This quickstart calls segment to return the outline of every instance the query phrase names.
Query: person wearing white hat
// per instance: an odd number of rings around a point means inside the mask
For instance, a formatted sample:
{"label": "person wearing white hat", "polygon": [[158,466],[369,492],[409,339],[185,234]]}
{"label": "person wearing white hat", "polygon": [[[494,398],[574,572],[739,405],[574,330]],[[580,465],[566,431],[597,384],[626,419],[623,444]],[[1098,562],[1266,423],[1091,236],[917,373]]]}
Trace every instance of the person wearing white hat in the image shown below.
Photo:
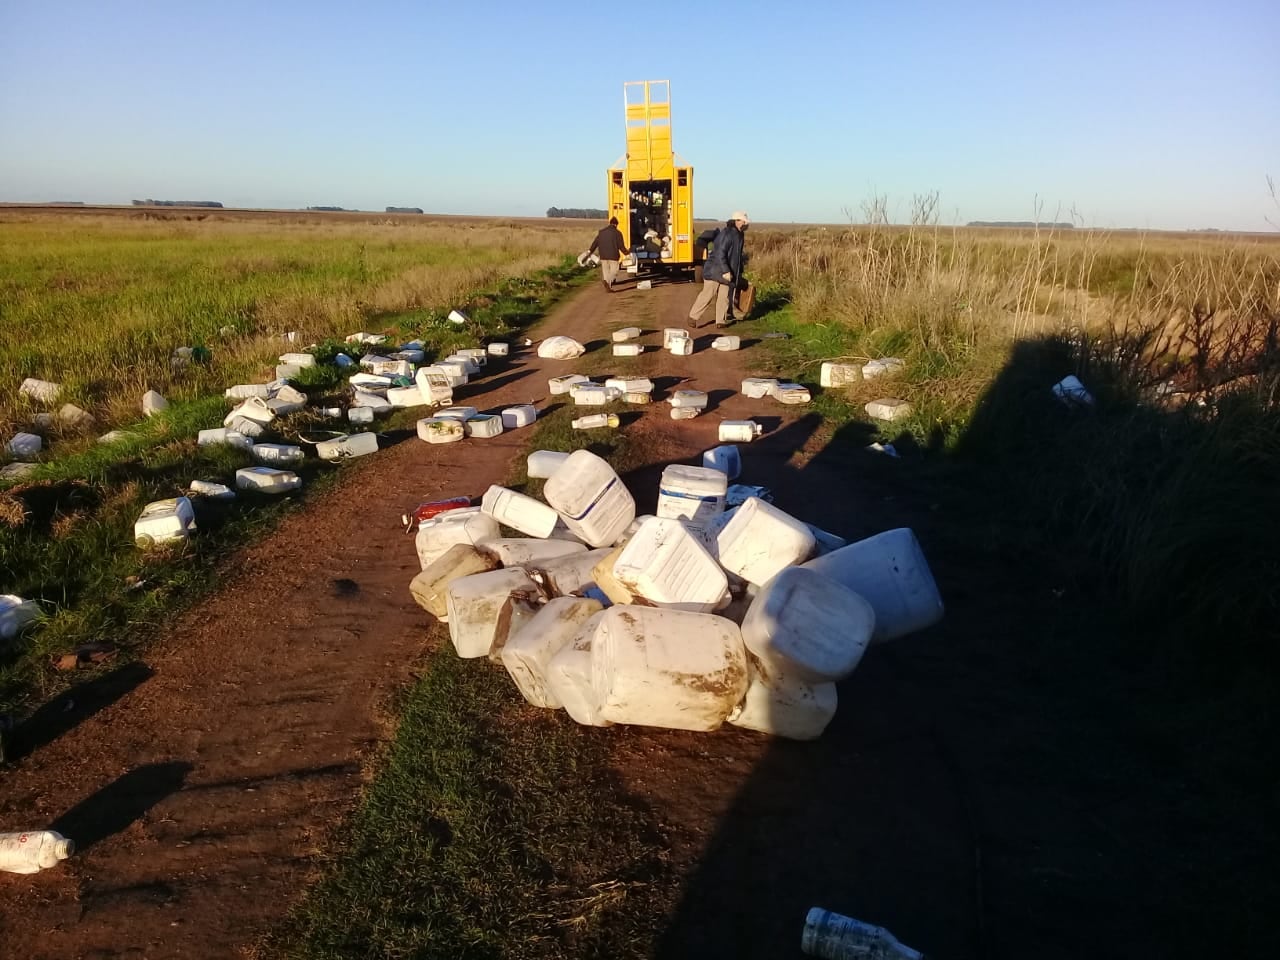
{"label": "person wearing white hat", "polygon": [[730,301],[734,286],[741,279],[745,233],[750,223],[747,213],[740,210],[733,213],[724,227],[717,231],[712,246],[710,255],[703,264],[703,275],[704,285],[689,313],[690,325],[695,328],[701,326],[701,319],[713,300],[715,301],[715,322],[717,326],[728,326],[732,321]]}

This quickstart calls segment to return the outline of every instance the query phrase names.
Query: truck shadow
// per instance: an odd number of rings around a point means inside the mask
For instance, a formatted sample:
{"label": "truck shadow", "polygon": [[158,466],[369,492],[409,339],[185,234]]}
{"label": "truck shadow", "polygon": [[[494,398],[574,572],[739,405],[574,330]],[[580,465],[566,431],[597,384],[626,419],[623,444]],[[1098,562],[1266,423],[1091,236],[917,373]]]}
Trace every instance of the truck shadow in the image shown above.
{"label": "truck shadow", "polygon": [[184,761],[146,764],[133,769],[71,808],[51,824],[50,828],[75,841],[77,853],[83,853],[102,840],[126,829],[164,799],[182,789],[187,775],[194,767]]}

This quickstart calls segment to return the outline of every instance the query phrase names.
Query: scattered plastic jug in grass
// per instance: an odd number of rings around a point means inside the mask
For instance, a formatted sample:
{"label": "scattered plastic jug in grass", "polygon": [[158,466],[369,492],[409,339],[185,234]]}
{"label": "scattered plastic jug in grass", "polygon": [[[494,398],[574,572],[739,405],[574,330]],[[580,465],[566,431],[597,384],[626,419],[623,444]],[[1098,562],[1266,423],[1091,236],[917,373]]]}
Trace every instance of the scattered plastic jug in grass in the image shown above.
{"label": "scattered plastic jug in grass", "polygon": [[531,537],[546,538],[550,536],[560,518],[555,509],[529,496],[499,485],[491,485],[482,497],[481,510],[496,520]]}
{"label": "scattered plastic jug in grass", "polygon": [[134,526],[134,542],[141,548],[148,548],[158,544],[187,539],[195,527],[195,517],[191,502],[186,496],[150,502],[143,510]]}
{"label": "scattered plastic jug in grass", "polygon": [[455,442],[463,439],[465,435],[465,429],[463,421],[459,419],[442,417],[433,417],[419,420],[416,425],[416,431],[419,438],[425,442],[434,444]]}
{"label": "scattered plastic jug in grass", "polygon": [[329,461],[349,459],[374,453],[378,451],[378,443],[376,433],[357,433],[320,442],[316,446],[316,453],[321,459]]}
{"label": "scattered plastic jug in grass", "polygon": [[602,727],[612,725],[601,716],[598,701],[592,681],[592,639],[596,625],[606,612],[602,611],[592,615],[571,640],[567,642],[550,658],[545,673],[549,695],[561,703],[572,719],[581,725]]}
{"label": "scattered plastic jug in grass", "polygon": [[421,569],[425,569],[454,545],[460,543],[475,545],[482,541],[500,536],[499,523],[476,507],[451,510],[421,521],[415,539],[415,549],[418,556]]}
{"label": "scattered plastic jug in grass", "polygon": [[716,537],[716,556],[724,569],[756,585],[764,585],[785,568],[804,561],[812,554],[816,541],[805,524],[758,497],[749,497]]}
{"label": "scattered plastic jug in grass", "polygon": [[579,450],[572,453],[547,481],[543,493],[548,504],[560,513],[569,529],[592,547],[599,547],[614,543],[636,516],[634,499],[611,466],[603,459],[587,450]]}
{"label": "scattered plastic jug in grass", "polygon": [[142,412],[149,417],[166,409],[169,405],[168,401],[160,394],[154,390],[148,390],[143,396],[141,402]]}
{"label": "scattered plastic jug in grass", "polygon": [[417,385],[410,387],[392,387],[387,390],[386,397],[390,406],[397,408],[407,408],[427,405],[432,402]]}
{"label": "scattered plastic jug in grass", "polygon": [[423,569],[410,583],[410,591],[416,602],[425,610],[442,621],[447,622],[447,590],[452,582],[463,577],[500,569],[501,563],[496,556],[469,543],[455,543]]}
{"label": "scattered plastic jug in grass", "polygon": [[505,357],[509,356],[510,350],[510,345],[505,342],[495,342],[487,344],[486,351],[490,357]]}
{"label": "scattered plastic jug in grass", "polygon": [[643,354],[645,349],[642,344],[626,343],[615,343],[612,347],[612,355],[616,357],[635,357]]}
{"label": "scattered plastic jug in grass", "polygon": [[671,354],[678,356],[688,356],[692,354],[694,345],[693,339],[690,336],[672,337],[667,348]]}
{"label": "scattered plastic jug in grass", "polygon": [[468,322],[468,317],[459,310],[453,309],[448,315],[448,320],[454,324],[461,325]]}
{"label": "scattered plastic jug in grass", "polygon": [[630,391],[623,394],[621,398],[622,402],[635,405],[640,405],[652,403],[652,393],[645,391]]}
{"label": "scattered plastic jug in grass", "polygon": [[367,407],[352,407],[347,410],[347,415],[348,421],[354,424],[369,424],[373,422],[375,416],[373,408]]}
{"label": "scattered plastic jug in grass", "polygon": [[192,494],[215,500],[234,500],[236,495],[234,490],[224,484],[196,479],[190,482],[188,490]]}
{"label": "scattered plastic jug in grass", "polygon": [[528,477],[539,479],[548,479],[568,458],[570,454],[565,452],[542,450],[535,450],[528,455],[526,472]]}
{"label": "scattered plastic jug in grass", "polygon": [[591,379],[584,375],[578,374],[569,374],[561,376],[550,378],[548,382],[549,393],[552,395],[559,395],[571,392],[574,385],[580,383],[589,383]]}
{"label": "scattered plastic jug in grass", "polygon": [[301,462],[304,458],[304,452],[300,446],[268,443],[257,443],[250,450],[251,455],[261,463],[294,463]]}
{"label": "scattered plastic jug in grass", "polygon": [[750,683],[743,700],[729,715],[727,720],[731,725],[789,739],[810,740],[819,738],[834,717],[838,704],[838,693],[834,682],[809,683],[788,676],[783,672],[765,668],[756,658],[748,656]]}
{"label": "scattered plastic jug in grass", "polygon": [[862,381],[862,365],[854,363],[846,363],[834,361],[829,361],[821,363],[819,384],[825,388],[831,388],[851,385]]}
{"label": "scattered plastic jug in grass", "polygon": [[236,485],[238,489],[270,494],[281,494],[301,488],[301,478],[292,472],[261,466],[240,469],[236,471]]}
{"label": "scattered plastic jug in grass", "polygon": [[612,552],[612,548],[604,547],[531,563],[527,568],[531,576],[551,596],[564,596],[580,591],[586,586],[594,583],[594,566]]}
{"label": "scattered plastic jug in grass", "polygon": [[478,415],[465,419],[464,424],[464,429],[466,436],[482,439],[495,437],[503,434],[503,422],[501,417],[496,415]]}
{"label": "scattered plastic jug in grass", "polygon": [[613,564],[612,576],[632,597],[668,608],[700,613],[713,611],[728,594],[728,582],[724,572],[697,536],[679,520],[655,516],[645,521],[626,543]]}
{"label": "scattered plastic jug in grass", "polygon": [[[737,446],[731,445],[721,445],[704,452],[702,458],[704,467],[717,471],[724,475],[727,481],[735,480],[741,473],[742,468],[741,455]],[[720,497],[720,510],[724,509],[724,493]],[[720,426],[722,435],[724,423]]]}
{"label": "scattered plastic jug in grass", "polygon": [[889,376],[899,374],[905,370],[906,364],[901,358],[889,357],[884,359],[873,360],[863,365],[860,372],[862,379],[872,379],[879,376]]}
{"label": "scattered plastic jug in grass", "polygon": [[531,425],[537,421],[537,411],[533,404],[521,404],[506,408],[501,413],[501,420],[503,428],[507,430],[515,429]]}
{"label": "scattered plastic jug in grass", "polygon": [[744,697],[749,683],[746,655],[737,625],[714,615],[651,607],[614,605],[590,622],[595,625],[591,639],[592,683],[601,718],[613,722],[700,731],[716,730]]}
{"label": "scattered plastic jug in grass", "polygon": [[238,384],[224,390],[224,396],[229,399],[243,400],[255,397],[265,400],[270,397],[270,390],[267,384]]}
{"label": "scattered plastic jug in grass", "polygon": [[866,404],[864,408],[867,414],[874,419],[890,422],[905,418],[913,412],[913,406],[907,401],[895,398],[880,398]]}
{"label": "scattered plastic jug in grass", "polygon": [[586,352],[582,344],[570,337],[564,336],[553,336],[544,340],[539,344],[537,352],[540,358],[562,360],[574,359],[581,356]]}
{"label": "scattered plastic jug in grass", "polygon": [[663,332],[663,349],[669,349],[673,340],[680,338],[691,339],[691,333],[688,329],[682,328],[665,328]]}
{"label": "scattered plastic jug in grass", "polygon": [[549,686],[547,674],[552,658],[579,634],[588,620],[603,609],[602,604],[594,599],[575,597],[559,597],[550,600],[517,632],[510,635],[501,652],[501,660],[512,680],[528,702],[535,706],[554,709],[564,706]]}
{"label": "scattered plastic jug in grass", "polygon": [[228,414],[224,420],[224,426],[234,427],[233,421],[242,420],[247,420],[262,424],[267,424],[273,421],[277,415],[268,406],[266,400],[260,397],[250,397],[245,399],[232,410]]}
{"label": "scattered plastic jug in grass", "polygon": [[886,929],[814,906],[808,911],[802,933],[801,950],[806,954],[828,960],[925,960],[924,954],[902,944]]}
{"label": "scattered plastic jug in grass", "polygon": [[741,343],[740,337],[736,335],[723,335],[715,338],[711,343],[711,348],[720,351],[726,352],[739,350]]}
{"label": "scattered plastic jug in grass", "polygon": [[618,329],[611,334],[611,338],[614,343],[620,343],[635,339],[641,336],[642,332],[641,328],[635,326]]}
{"label": "scattered plastic jug in grass", "polygon": [[[729,477],[725,471],[712,467],[701,467],[672,464],[665,468],[660,479],[656,516],[683,520],[690,527],[702,527],[716,516],[724,511],[724,499]],[[737,448],[716,448],[732,450],[736,459]]]}
{"label": "scattered plastic jug in grass", "polygon": [[500,537],[481,541],[476,547],[483,552],[492,556],[504,567],[519,566],[523,567],[566,556],[587,552],[587,547],[582,543],[559,539],[529,538],[505,538]]}
{"label": "scattered plastic jug in grass", "polygon": [[723,443],[749,443],[763,434],[763,425],[751,420],[727,420],[721,422],[718,429],[718,439]]}
{"label": "scattered plastic jug in grass", "polygon": [[574,404],[579,406],[586,405],[603,405],[610,401],[608,387],[602,384],[584,383],[578,385],[571,391]]}
{"label": "scattered plastic jug in grass", "polygon": [[811,400],[811,395],[809,389],[800,384],[788,382],[779,382],[774,393],[775,398],[785,404],[808,404]]}
{"label": "scattered plastic jug in grass", "polygon": [[0,871],[21,874],[32,874],[54,866],[73,855],[75,848],[74,842],[55,831],[46,830],[12,833],[0,833]]}
{"label": "scattered plastic jug in grass", "polygon": [[447,588],[447,612],[451,639],[458,655],[464,658],[476,658],[499,654],[511,630],[533,617],[541,592],[523,569],[517,567],[470,575],[452,581]]}
{"label": "scattered plastic jug in grass", "polygon": [[741,393],[749,399],[759,399],[775,395],[778,389],[779,380],[770,378],[745,378],[741,384]]}
{"label": "scattered plastic jug in grass", "polygon": [[621,422],[619,417],[615,414],[590,414],[570,421],[572,428],[576,430],[584,430],[604,428],[618,428]]}

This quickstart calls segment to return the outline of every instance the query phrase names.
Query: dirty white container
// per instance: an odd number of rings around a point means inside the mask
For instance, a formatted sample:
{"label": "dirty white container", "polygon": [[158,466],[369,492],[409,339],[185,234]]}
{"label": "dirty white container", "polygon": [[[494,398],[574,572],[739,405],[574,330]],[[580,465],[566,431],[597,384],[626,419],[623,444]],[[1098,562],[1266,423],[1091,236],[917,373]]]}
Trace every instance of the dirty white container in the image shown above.
{"label": "dirty white container", "polygon": [[358,373],[347,379],[350,385],[372,393],[384,394],[387,389],[392,386],[392,378],[366,373]]}
{"label": "dirty white container", "polygon": [[142,511],[134,526],[134,541],[139,547],[147,548],[156,544],[189,538],[195,527],[195,518],[191,501],[186,496],[150,502]]}
{"label": "dirty white container", "polygon": [[287,380],[301,375],[302,368],[293,364],[277,364],[274,369],[274,375],[277,380]]}
{"label": "dirty white container", "polygon": [[410,387],[392,387],[387,389],[386,398],[391,407],[398,408],[407,408],[428,405],[430,402],[417,385]]}
{"label": "dirty white container", "polygon": [[477,415],[464,421],[465,436],[483,439],[495,437],[503,434],[503,426],[501,417],[496,415]]}
{"label": "dirty white container", "polygon": [[776,399],[785,404],[805,404],[810,402],[811,398],[810,390],[800,384],[788,382],[779,382],[774,394]]}
{"label": "dirty white container", "polygon": [[652,396],[650,392],[640,391],[630,391],[622,394],[621,399],[624,403],[636,405],[648,404],[652,402]]}
{"label": "dirty white container", "polygon": [[[251,446],[253,440],[264,432],[265,427],[261,422],[238,416],[233,416],[225,429],[245,437]],[[113,431],[114,434],[121,431]],[[250,449],[247,445],[244,449]]]}
{"label": "dirty white container", "polygon": [[723,335],[715,338],[711,343],[711,348],[720,351],[735,351],[740,349],[741,343],[740,337],[736,335]]}
{"label": "dirty white container", "polygon": [[501,424],[504,429],[515,429],[531,425],[537,421],[537,409],[531,404],[522,404],[502,409],[501,414]]}
{"label": "dirty white container", "polygon": [[615,414],[608,414],[600,413],[587,415],[571,420],[571,427],[576,430],[584,430],[602,428],[616,428],[620,426],[620,418]]}
{"label": "dirty white container", "polygon": [[767,669],[753,657],[749,657],[750,683],[743,701],[726,718],[731,725],[789,739],[810,740],[819,738],[835,715],[838,704],[837,688],[834,682],[809,683],[790,677],[786,673]]}
{"label": "dirty white container", "polygon": [[224,484],[196,479],[189,483],[189,493],[210,499],[223,500],[230,500],[235,498],[235,491]]}
{"label": "dirty white container", "polygon": [[485,348],[463,348],[456,351],[457,356],[470,358],[481,368],[486,367],[488,360],[488,355]]}
{"label": "dirty white container", "polygon": [[499,485],[491,485],[482,498],[481,509],[500,523],[533,537],[546,538],[553,532],[559,517],[555,509],[531,497]]}
{"label": "dirty white container", "polygon": [[611,334],[611,338],[614,343],[620,343],[638,338],[643,334],[641,328],[635,326],[618,329]]}
{"label": "dirty white container", "polygon": [[746,398],[753,399],[759,399],[775,395],[779,385],[779,380],[771,378],[745,378],[741,384],[741,391]]}
{"label": "dirty white container", "polygon": [[527,477],[545,479],[550,478],[554,473],[568,458],[570,454],[565,452],[538,450],[530,453],[527,458]]}
{"label": "dirty white container", "polygon": [[313,367],[317,364],[315,358],[311,353],[286,353],[279,356],[279,362],[282,364],[290,364],[303,369]]}
{"label": "dirty white container", "polygon": [[501,661],[522,695],[532,705],[551,709],[560,708],[563,704],[550,688],[547,675],[551,659],[580,633],[588,620],[604,608],[594,599],[575,597],[558,597],[549,601],[517,632],[510,635],[501,652]]}
{"label": "dirty white container", "polygon": [[453,580],[446,590],[447,613],[451,640],[459,656],[465,658],[477,658],[499,653],[505,643],[510,630],[533,618],[540,595],[538,588],[523,569],[517,567],[474,574]]}
{"label": "dirty white container", "polygon": [[511,538],[495,537],[478,543],[476,548],[496,558],[505,567],[537,564],[558,558],[587,552],[587,547],[583,543],[560,539],[528,538]]}
{"label": "dirty white container", "polygon": [[607,379],[604,383],[606,387],[624,394],[634,392],[652,393],[655,385],[649,377],[616,377]]}
{"label": "dirty white container", "polygon": [[374,410],[370,407],[352,407],[347,410],[347,417],[349,421],[354,424],[369,424],[373,422],[375,415]]}
{"label": "dirty white container", "polygon": [[30,831],[15,833],[0,833],[0,871],[19,874],[33,874],[56,865],[61,861],[69,858],[75,851],[75,843],[55,831]]}
{"label": "dirty white container", "polygon": [[748,443],[762,435],[764,426],[752,420],[727,420],[721,422],[718,429],[718,438],[721,442]]}
{"label": "dirty white container", "polygon": [[481,511],[479,507],[470,507],[445,512],[420,523],[415,539],[415,547],[422,570],[426,568],[454,545],[459,543],[475,545],[484,540],[496,538],[501,534],[497,521]]}
{"label": "dirty white container", "polygon": [[624,343],[617,343],[612,346],[612,355],[616,357],[631,357],[638,356],[644,353],[644,347],[642,344]]}
{"label": "dirty white container", "polygon": [[268,406],[266,400],[260,397],[251,397],[245,399],[232,410],[224,419],[224,426],[234,427],[233,421],[238,419],[251,421],[261,424],[266,424],[275,419],[275,413]]}
{"label": "dirty white container", "polygon": [[270,391],[267,384],[240,384],[227,388],[224,392],[225,398],[240,400],[248,399],[252,397],[258,397],[264,400],[270,396]]}
{"label": "dirty white container", "polygon": [[382,355],[372,354],[368,354],[359,359],[359,366],[363,369],[368,371],[372,374],[380,376],[391,376],[394,374],[384,373],[380,373],[372,368],[376,366],[390,361],[388,357]]}
{"label": "dirty white container", "polygon": [[644,522],[626,543],[613,565],[612,574],[630,595],[664,607],[695,612],[709,612],[723,601],[728,591],[728,582],[725,574],[698,537],[678,519],[655,517]]}
{"label": "dirty white container", "polygon": [[300,401],[296,401],[282,398],[278,396],[267,400],[268,408],[279,417],[283,417],[302,410],[306,407],[305,397]]}
{"label": "dirty white container", "polygon": [[573,385],[581,383],[589,383],[590,379],[587,376],[579,374],[570,374],[561,376],[550,378],[548,382],[550,395],[559,395],[571,392]]}
{"label": "dirty white container", "polygon": [[849,588],[826,576],[802,567],[788,567],[762,586],[750,607],[742,624],[743,642],[768,670],[789,674],[806,681],[817,682],[840,680],[852,673],[860,661],[875,629],[875,613],[869,602]]}
{"label": "dirty white container", "polygon": [[897,528],[851,544],[808,562],[804,566],[847,586],[865,598],[875,611],[876,621],[873,642],[887,641],[925,628],[939,621],[945,610],[935,580],[913,531],[908,528]]}
{"label": "dirty white container", "polygon": [[141,402],[141,407],[144,414],[149,417],[167,408],[169,404],[167,400],[155,390],[148,390],[143,396]]}
{"label": "dirty white container", "polygon": [[249,490],[263,493],[278,494],[301,488],[301,477],[291,472],[263,466],[258,467],[242,468],[236,471],[236,488],[242,490]]}
{"label": "dirty white container", "polygon": [[668,347],[669,352],[677,356],[687,356],[693,354],[694,340],[690,337],[686,336],[684,337],[673,337]]}
{"label": "dirty white container", "polygon": [[592,640],[596,625],[605,612],[601,611],[592,615],[574,636],[551,657],[545,672],[548,693],[563,705],[570,717],[580,724],[590,726],[607,726],[612,725],[601,716],[592,679]]}
{"label": "dirty white container", "polygon": [[376,335],[365,332],[359,332],[347,336],[344,342],[357,342],[365,344],[376,345],[381,344],[386,342],[388,338],[384,335]]}
{"label": "dirty white container", "polygon": [[490,357],[505,357],[509,356],[510,346],[507,342],[494,342],[487,344],[486,351]]}
{"label": "dirty white container", "polygon": [[299,390],[285,383],[275,390],[272,399],[291,404],[297,404],[300,408],[306,404],[308,398],[306,394]]}
{"label": "dirty white container", "polygon": [[670,411],[670,418],[674,420],[684,420],[696,418],[702,413],[703,408],[693,407],[673,407]]}
{"label": "dirty white container", "polygon": [[552,336],[540,342],[537,349],[538,357],[546,359],[571,360],[581,356],[585,351],[585,347],[575,339],[565,336]]}
{"label": "dirty white container", "polygon": [[560,513],[569,529],[593,548],[614,543],[635,518],[635,504],[631,494],[613,469],[605,460],[587,450],[579,450],[572,453],[547,481],[543,493],[548,504]]}
{"label": "dirty white container", "polygon": [[439,377],[450,389],[464,385],[468,382],[468,378],[457,364],[447,364],[438,363],[425,366],[419,369],[415,375],[417,382],[422,386],[424,375],[430,377]]}
{"label": "dirty white container", "polygon": [[668,401],[673,408],[691,408],[701,410],[708,406],[708,396],[706,392],[697,390],[685,389],[673,391]]}
{"label": "dirty white container", "polygon": [[441,363],[452,363],[461,365],[464,373],[470,378],[479,374],[481,365],[475,358],[460,354],[451,354]]}
{"label": "dirty white container", "polygon": [[447,315],[450,322],[460,325],[468,322],[468,317],[458,310],[454,309]]}
{"label": "dirty white container", "polygon": [[425,442],[435,444],[455,442],[463,439],[465,435],[464,421],[454,418],[432,417],[418,420],[416,426],[416,431],[419,438]]}
{"label": "dirty white container", "polygon": [[663,349],[670,349],[672,340],[679,338],[692,339],[692,334],[688,329],[680,328],[665,328],[663,332]]}
{"label": "dirty white container", "polygon": [[439,418],[450,418],[465,421],[479,415],[478,409],[472,406],[452,406],[438,411],[435,416]]}
{"label": "dirty white container", "polygon": [[610,399],[608,388],[601,384],[588,383],[577,385],[572,393],[574,404],[578,406],[605,405]]}
{"label": "dirty white container", "polygon": [[19,596],[10,594],[1,594],[0,599],[0,639],[8,640],[14,638],[28,625],[38,620],[41,615],[40,604],[34,600],[25,600]]}
{"label": "dirty white container", "polygon": [[528,567],[533,578],[552,596],[563,596],[580,590],[587,585],[594,583],[593,567],[612,552],[612,548],[604,547],[531,563]]}
{"label": "dirty white container", "polygon": [[612,722],[701,731],[717,730],[745,694],[749,681],[746,656],[738,626],[714,615],[648,607],[617,605],[605,610],[594,623],[591,645],[592,682],[601,717]]}
{"label": "dirty white container", "polygon": [[447,358],[437,362],[429,367],[434,372],[440,372],[450,377],[452,386],[464,385],[469,381],[470,373],[469,368],[473,365],[468,361],[460,359],[451,359]]}
{"label": "dirty white container", "polygon": [[424,367],[415,374],[415,381],[425,403],[442,404],[452,404],[452,378],[443,373],[433,372],[428,367]]}
{"label": "dirty white container", "polygon": [[900,374],[906,367],[905,361],[898,358],[890,357],[877,360],[873,360],[862,366],[861,375],[863,379],[872,379],[879,376]]}
{"label": "dirty white container", "polygon": [[439,619],[447,620],[447,592],[449,584],[462,577],[499,569],[502,565],[496,557],[468,543],[454,543],[419,572],[410,583],[410,593],[422,608]]}
{"label": "dirty white container", "polygon": [[316,446],[317,457],[327,461],[349,459],[374,453],[378,450],[377,436],[373,433],[357,433],[320,442]]}
{"label": "dirty white container", "polygon": [[827,388],[845,386],[861,382],[862,378],[862,365],[858,364],[833,361],[826,361],[821,364],[820,373],[820,386]]}
{"label": "dirty white container", "polygon": [[33,400],[45,403],[52,403],[57,399],[62,389],[62,385],[57,383],[36,378],[25,378],[18,390],[19,395],[28,397]]}
{"label": "dirty white container", "polygon": [[43,440],[39,435],[23,432],[17,432],[5,445],[7,452],[16,459],[31,459],[38,455],[43,446]]}
{"label": "dirty white container", "polygon": [[691,527],[702,527],[716,515],[723,512],[728,479],[726,473],[714,468],[673,464],[666,467],[661,475],[656,513],[658,517],[683,520]]}
{"label": "dirty white container", "polygon": [[612,603],[627,604],[634,603],[637,599],[631,588],[623,584],[614,574],[614,567],[626,545],[634,535],[634,531],[626,537],[605,556],[598,561],[592,571],[592,579],[596,585]]}
{"label": "dirty white container", "polygon": [[907,401],[895,398],[880,398],[866,404],[864,408],[867,414],[874,419],[891,422],[909,416],[913,410],[912,405]]}
{"label": "dirty white container", "polygon": [[756,585],[763,585],[786,567],[805,561],[813,552],[815,540],[805,524],[771,504],[756,497],[751,497],[744,502],[717,536],[716,547],[717,558],[724,569]]}
{"label": "dirty white container", "polygon": [[[726,482],[735,479],[740,475],[742,467],[740,450],[735,446],[731,445],[722,445],[703,452],[703,467],[716,471],[724,477]],[[719,511],[723,511],[723,493],[720,497],[721,507]]]}
{"label": "dirty white container", "polygon": [[304,459],[304,452],[300,446],[269,443],[257,443],[250,450],[251,455],[259,462],[268,464],[289,463],[298,463]]}

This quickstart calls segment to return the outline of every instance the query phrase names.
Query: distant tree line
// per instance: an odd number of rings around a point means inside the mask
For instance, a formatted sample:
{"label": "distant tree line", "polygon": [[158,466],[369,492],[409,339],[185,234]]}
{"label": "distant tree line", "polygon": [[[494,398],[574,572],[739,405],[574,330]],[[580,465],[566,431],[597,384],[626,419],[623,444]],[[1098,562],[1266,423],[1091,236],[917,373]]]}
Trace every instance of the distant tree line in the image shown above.
{"label": "distant tree line", "polygon": [[404,214],[424,214],[423,209],[418,207],[405,207],[389,206],[385,208],[385,212],[389,213]]}
{"label": "distant tree line", "polygon": [[1074,224],[1069,222],[1045,222],[1023,221],[970,221],[965,225],[972,227],[1042,228],[1060,230],[1067,230],[1074,229]]}
{"label": "distant tree line", "polygon": [[340,206],[311,206],[304,208],[308,211],[323,212],[345,212],[347,209]]}
{"label": "distant tree line", "polygon": [[546,213],[547,218],[569,218],[592,219],[603,219],[607,217],[607,211],[602,209],[582,208],[565,208],[549,207]]}
{"label": "distant tree line", "polygon": [[132,200],[132,205],[137,206],[189,207],[223,208],[223,203],[214,201],[187,201],[155,200],[151,199],[139,200]]}

